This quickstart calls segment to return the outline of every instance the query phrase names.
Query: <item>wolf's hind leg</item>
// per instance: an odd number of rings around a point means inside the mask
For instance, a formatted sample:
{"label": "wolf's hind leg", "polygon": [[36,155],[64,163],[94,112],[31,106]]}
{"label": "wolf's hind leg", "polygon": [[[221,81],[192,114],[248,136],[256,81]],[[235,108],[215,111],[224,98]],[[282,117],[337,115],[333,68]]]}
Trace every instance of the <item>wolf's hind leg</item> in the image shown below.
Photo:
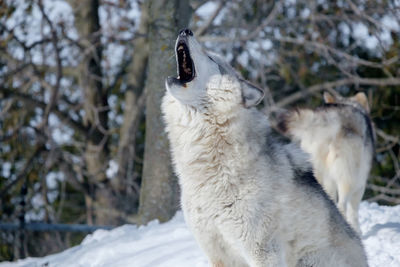
{"label": "wolf's hind leg", "polygon": [[346,218],[348,218],[349,222],[354,229],[359,233],[361,233],[361,231],[359,225],[358,215],[359,205],[361,201],[364,191],[364,187],[353,193],[350,197],[350,201],[347,208]]}
{"label": "wolf's hind leg", "polygon": [[337,187],[338,189],[337,182],[333,179],[332,179],[327,175],[329,174],[323,174],[325,175],[324,178],[323,183],[322,185],[325,191],[332,200],[336,203],[338,202],[338,192]]}
{"label": "wolf's hind leg", "polygon": [[350,196],[350,186],[346,181],[345,179],[338,183],[338,201],[337,205],[340,211],[349,223],[349,219],[347,216],[347,207],[349,206]]}

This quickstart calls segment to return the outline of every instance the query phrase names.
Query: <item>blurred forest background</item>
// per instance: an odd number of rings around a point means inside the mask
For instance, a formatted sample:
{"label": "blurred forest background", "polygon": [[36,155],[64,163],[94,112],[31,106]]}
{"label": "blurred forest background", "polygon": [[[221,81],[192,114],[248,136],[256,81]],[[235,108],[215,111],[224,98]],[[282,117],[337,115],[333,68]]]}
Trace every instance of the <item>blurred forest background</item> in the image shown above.
{"label": "blurred forest background", "polygon": [[[0,0],[0,227],[0,260],[10,260],[31,256],[40,256],[62,250],[81,241],[85,233],[64,230],[66,225],[95,226],[103,225],[112,226],[128,223],[142,224],[154,219],[167,221],[179,207],[179,189],[170,164],[168,147],[159,107],[164,90],[164,79],[169,75],[175,75],[174,43],[179,29],[189,26],[207,48],[223,55],[247,79],[265,89],[266,95],[262,108],[267,113],[297,106],[315,107],[322,103],[322,91],[326,90],[348,96],[362,90],[367,93],[377,136],[375,160],[364,199],[390,205],[400,204],[400,0],[315,0],[247,1],[157,0]],[[32,230],[39,222],[44,228]]]}

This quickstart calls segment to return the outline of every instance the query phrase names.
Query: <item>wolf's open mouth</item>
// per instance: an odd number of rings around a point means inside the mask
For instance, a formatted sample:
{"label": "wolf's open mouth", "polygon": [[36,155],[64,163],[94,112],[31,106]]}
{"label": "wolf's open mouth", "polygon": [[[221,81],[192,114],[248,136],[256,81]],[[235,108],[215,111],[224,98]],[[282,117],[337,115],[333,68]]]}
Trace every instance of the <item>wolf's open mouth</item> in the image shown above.
{"label": "wolf's open mouth", "polygon": [[176,47],[176,53],[178,68],[178,75],[177,79],[183,83],[187,83],[193,80],[195,76],[195,70],[194,63],[190,55],[190,53],[187,45],[185,41],[181,40],[182,41],[179,41]]}

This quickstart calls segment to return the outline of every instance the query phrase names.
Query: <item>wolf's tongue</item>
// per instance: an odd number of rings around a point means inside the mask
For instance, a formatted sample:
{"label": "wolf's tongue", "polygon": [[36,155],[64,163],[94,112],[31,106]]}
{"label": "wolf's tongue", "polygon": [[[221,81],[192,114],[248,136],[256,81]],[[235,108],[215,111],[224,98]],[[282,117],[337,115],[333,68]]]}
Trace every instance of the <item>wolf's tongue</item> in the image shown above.
{"label": "wolf's tongue", "polygon": [[183,53],[183,60],[182,64],[183,70],[186,74],[191,75],[192,71],[190,67],[187,66],[187,59],[186,61],[187,57],[185,51]]}

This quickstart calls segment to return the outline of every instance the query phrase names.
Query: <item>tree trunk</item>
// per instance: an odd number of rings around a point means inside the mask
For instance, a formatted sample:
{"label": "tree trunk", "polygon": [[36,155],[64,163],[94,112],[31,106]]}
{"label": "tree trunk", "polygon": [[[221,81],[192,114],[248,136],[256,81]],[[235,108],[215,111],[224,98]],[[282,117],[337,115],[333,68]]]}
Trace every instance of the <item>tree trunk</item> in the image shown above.
{"label": "tree trunk", "polygon": [[138,219],[140,223],[145,223],[151,220],[156,219],[163,221],[169,220],[175,213],[179,206],[179,191],[176,177],[173,174],[171,164],[167,137],[164,131],[164,126],[160,109],[161,100],[165,91],[165,87],[164,83],[167,76],[176,73],[176,64],[173,56],[175,40],[177,36],[179,29],[187,27],[192,11],[187,0],[163,1],[151,0],[146,3],[149,10],[149,18],[151,18],[149,26],[149,37],[150,47],[148,77],[146,83],[147,98],[146,101],[146,132],[145,151]]}
{"label": "tree trunk", "polygon": [[[84,93],[84,111],[85,109],[84,121],[89,130],[86,145],[84,157],[86,165],[89,187],[92,191],[91,196],[93,199],[93,208],[91,203],[88,198],[86,202],[89,210],[93,209],[93,222],[99,224],[112,224],[116,223],[115,219],[114,198],[105,173],[108,163],[109,152],[108,149],[108,97],[107,92],[102,83],[102,72],[101,63],[102,55],[101,30],[99,20],[99,0],[80,1],[78,0],[70,0],[71,5],[74,9],[75,17],[75,25],[80,36],[80,40],[84,50],[83,53],[85,55],[81,62],[79,67],[80,73],[80,85]],[[92,220],[88,219],[88,223]]]}
{"label": "tree trunk", "polygon": [[137,212],[137,207],[139,195],[134,185],[137,181],[135,175],[135,166],[134,166],[136,154],[135,147],[136,136],[143,112],[145,101],[144,90],[149,51],[147,34],[148,32],[148,10],[144,7],[141,11],[141,19],[137,35],[139,36],[133,41],[134,52],[132,60],[127,70],[128,87],[125,96],[125,103],[124,118],[120,133],[120,138],[118,146],[118,153],[117,157],[118,163],[118,172],[116,176],[113,180],[115,187],[121,195],[119,197],[120,206],[128,216]]}

